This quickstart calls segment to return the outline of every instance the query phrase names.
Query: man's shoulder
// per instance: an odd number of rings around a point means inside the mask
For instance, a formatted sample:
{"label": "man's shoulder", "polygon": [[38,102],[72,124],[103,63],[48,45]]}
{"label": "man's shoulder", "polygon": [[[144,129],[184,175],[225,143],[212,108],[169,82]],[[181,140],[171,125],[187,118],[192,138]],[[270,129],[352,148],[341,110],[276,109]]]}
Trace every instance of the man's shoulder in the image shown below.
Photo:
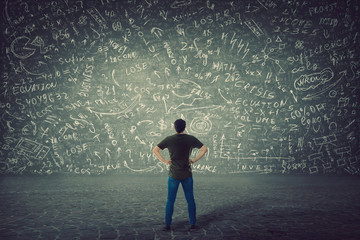
{"label": "man's shoulder", "polygon": [[163,140],[169,141],[170,140],[174,140],[172,139],[176,138],[176,134],[172,134],[174,135],[170,135],[164,138],[166,139]]}
{"label": "man's shoulder", "polygon": [[192,135],[188,134],[187,135],[188,137],[193,139],[197,139],[198,138]]}
{"label": "man's shoulder", "polygon": [[195,137],[195,136],[188,134],[184,134],[186,133],[182,134],[182,136],[188,139],[194,139]]}
{"label": "man's shoulder", "polygon": [[199,148],[203,145],[204,145],[197,137],[190,135],[189,134],[190,138],[189,136],[189,142],[190,140],[193,144],[197,145],[195,146]]}
{"label": "man's shoulder", "polygon": [[186,133],[182,134],[175,134],[167,136],[164,140],[167,141],[175,140],[179,138],[180,137],[185,140],[185,139],[188,140],[196,140],[198,139],[194,136],[189,134],[185,134]]}

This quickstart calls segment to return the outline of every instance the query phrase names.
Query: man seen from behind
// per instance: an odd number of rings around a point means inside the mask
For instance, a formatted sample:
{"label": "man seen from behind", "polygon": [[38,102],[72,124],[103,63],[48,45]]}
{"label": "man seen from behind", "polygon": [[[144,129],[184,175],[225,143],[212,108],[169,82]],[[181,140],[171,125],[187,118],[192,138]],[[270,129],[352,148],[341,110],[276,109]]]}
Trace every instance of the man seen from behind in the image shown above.
{"label": "man seen from behind", "polygon": [[[204,144],[199,141],[196,137],[184,133],[186,123],[183,119],[179,119],[174,122],[174,127],[176,131],[176,134],[167,137],[160,142],[153,150],[153,152],[160,161],[169,166],[169,174],[167,183],[168,187],[168,192],[165,213],[165,230],[171,230],[172,217],[178,188],[180,183],[183,188],[188,207],[189,221],[191,230],[196,228],[196,206],[193,191],[193,181],[191,168],[191,164],[193,164],[203,157],[207,151],[207,149]],[[160,151],[165,149],[167,148],[170,156],[170,160],[166,160],[163,156]],[[193,148],[201,149],[194,159],[189,159]]]}

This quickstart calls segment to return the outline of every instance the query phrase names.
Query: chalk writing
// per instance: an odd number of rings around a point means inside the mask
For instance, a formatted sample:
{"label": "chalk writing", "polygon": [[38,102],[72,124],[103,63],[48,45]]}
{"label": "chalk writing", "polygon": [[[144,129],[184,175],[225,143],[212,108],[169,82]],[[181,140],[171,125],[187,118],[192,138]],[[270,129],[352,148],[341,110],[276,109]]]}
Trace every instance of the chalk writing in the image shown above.
{"label": "chalk writing", "polygon": [[187,121],[186,133],[197,136],[209,149],[203,160],[192,166],[193,171],[208,174],[274,173],[289,174],[360,174],[359,131],[359,111],[360,47],[358,27],[360,23],[359,1],[276,1],[272,0],[216,1],[172,1],[168,4],[162,4],[158,1],[64,1],[60,0],[44,1],[16,0],[4,2],[1,81],[0,86],[0,174],[42,174],[65,173],[88,175],[131,172],[144,173],[163,173],[168,169],[151,153],[154,146],[163,138],[174,133],[173,122],[180,117]]}

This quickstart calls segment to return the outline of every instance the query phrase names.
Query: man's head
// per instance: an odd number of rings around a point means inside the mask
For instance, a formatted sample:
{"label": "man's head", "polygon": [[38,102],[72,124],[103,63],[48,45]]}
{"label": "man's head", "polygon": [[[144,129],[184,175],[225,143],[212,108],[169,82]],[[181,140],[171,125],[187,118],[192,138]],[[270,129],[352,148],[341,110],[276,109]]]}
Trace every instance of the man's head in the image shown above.
{"label": "man's head", "polygon": [[177,119],[174,123],[174,127],[177,133],[180,133],[184,131],[186,126],[186,122],[182,119]]}

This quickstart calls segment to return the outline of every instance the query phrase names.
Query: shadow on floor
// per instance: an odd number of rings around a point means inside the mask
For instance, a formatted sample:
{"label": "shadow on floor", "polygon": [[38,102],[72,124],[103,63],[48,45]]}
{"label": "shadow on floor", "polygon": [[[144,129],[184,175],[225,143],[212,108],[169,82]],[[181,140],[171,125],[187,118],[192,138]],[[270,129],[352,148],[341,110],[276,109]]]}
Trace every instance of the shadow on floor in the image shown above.
{"label": "shadow on floor", "polygon": [[[208,209],[208,213],[197,213],[197,221],[196,225],[200,228],[208,228],[218,224],[224,224],[224,221],[228,221],[231,226],[231,224],[236,224],[242,220],[241,214],[239,214],[242,210],[247,209],[250,204],[251,203],[241,202],[234,203],[228,204],[224,206],[217,206],[211,209]],[[189,228],[189,222],[188,218],[180,221],[173,221],[173,228],[180,229],[185,228],[185,229]],[[252,202],[251,205],[255,205],[259,202]]]}

